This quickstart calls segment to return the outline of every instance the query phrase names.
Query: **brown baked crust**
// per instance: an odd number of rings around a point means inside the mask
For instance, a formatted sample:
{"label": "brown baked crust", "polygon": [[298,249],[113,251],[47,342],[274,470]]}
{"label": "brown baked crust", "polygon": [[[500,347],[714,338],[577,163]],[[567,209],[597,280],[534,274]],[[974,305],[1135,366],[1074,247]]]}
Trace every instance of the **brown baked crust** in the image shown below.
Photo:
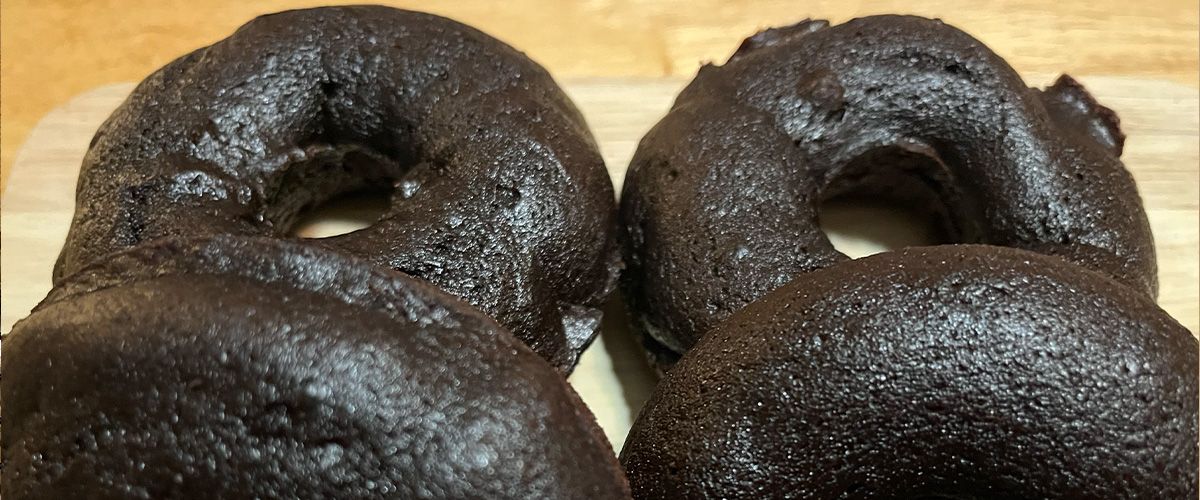
{"label": "brown baked crust", "polygon": [[226,39],[177,59],[144,80],[98,131],[81,168],[74,221],[54,274],[55,282],[111,252],[163,237],[220,234],[284,236],[302,210],[343,191],[396,186],[383,219],[364,230],[305,243],[341,251],[428,281],[486,311],[558,368],[569,372],[598,330],[599,308],[614,285],[619,266],[613,192],[603,161],[581,115],[544,69],[514,49],[470,27],[437,16],[376,6],[356,6],[290,11],[256,18]]}
{"label": "brown baked crust", "polygon": [[752,303],[714,328],[665,376],[633,426],[621,455],[635,498],[1062,498],[1195,498],[1197,494],[1197,341],[1142,292],[1054,257],[1003,247],[957,245],[906,249],[850,261],[810,273]]}
{"label": "brown baked crust", "polygon": [[333,251],[276,239],[219,236],[182,240],[160,240],[112,256],[73,275],[3,340],[2,405],[3,492],[16,498],[628,498],[628,489],[611,448],[589,411],[557,371],[483,313],[421,281]]}
{"label": "brown baked crust", "polygon": [[1028,88],[1011,67],[979,41],[939,21],[909,16],[873,16],[830,27],[826,21],[808,21],[751,36],[724,66],[706,65],[678,97],[670,112],[641,142],[624,183],[620,218],[627,234],[625,289],[636,323],[662,365],[668,365],[722,319],[798,275],[848,260],[832,246],[817,222],[820,201],[846,193],[890,197],[931,214],[950,242],[994,244],[1051,254],[1104,273],[1152,297],[1157,285],[1153,238],[1134,182],[1118,158],[1124,141],[1114,112],[1100,105],[1075,81],[1066,76],[1044,91]]}

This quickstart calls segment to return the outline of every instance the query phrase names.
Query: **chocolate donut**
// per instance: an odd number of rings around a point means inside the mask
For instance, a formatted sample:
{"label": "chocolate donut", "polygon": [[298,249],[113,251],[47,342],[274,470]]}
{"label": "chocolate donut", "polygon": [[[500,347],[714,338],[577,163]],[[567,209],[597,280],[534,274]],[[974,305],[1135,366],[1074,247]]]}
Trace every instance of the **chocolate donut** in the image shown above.
{"label": "chocolate donut", "polygon": [[611,448],[587,409],[557,371],[482,312],[420,281],[320,247],[272,239],[219,237],[184,240],[164,239],[114,255],[66,280],[3,341],[3,492],[15,498],[628,498],[628,488]]}
{"label": "chocolate donut", "polygon": [[470,27],[437,16],[382,7],[358,6],[292,11],[256,18],[226,39],[179,58],[143,81],[97,132],[85,158],[78,184],[76,214],[54,274],[56,281],[111,252],[163,237],[226,234],[284,237],[302,210],[339,193],[366,188],[395,188],[383,218],[363,230],[328,238],[304,240],[309,245],[334,249],[429,281],[488,313],[558,368],[569,371],[597,331],[600,305],[614,285],[619,265],[613,191],[603,161],[581,115],[544,69],[514,49]]}
{"label": "chocolate donut", "polygon": [[1193,498],[1197,497],[1197,341],[1141,291],[1050,256],[1010,248],[964,245],[906,249],[856,260],[807,274],[740,310],[708,333],[665,377],[633,426],[621,455],[635,498]]}
{"label": "chocolate donut", "polygon": [[947,242],[993,244],[1052,254],[1106,274],[1152,297],[1156,287],[1156,265],[1150,229],[1132,178],[1118,159],[1124,141],[1114,112],[1099,105],[1078,83],[1066,76],[1044,91],[1027,88],[1012,68],[980,42],[940,21],[904,16],[876,16],[830,27],[825,21],[805,21],[789,27],[767,30],[748,39],[724,66],[705,65],[658,125],[643,139],[630,166],[622,194],[621,221],[626,230],[626,293],[638,325],[659,362],[667,366],[721,319],[799,275],[847,260],[831,244],[817,222],[820,201],[847,193],[890,198],[928,212],[941,224]]}

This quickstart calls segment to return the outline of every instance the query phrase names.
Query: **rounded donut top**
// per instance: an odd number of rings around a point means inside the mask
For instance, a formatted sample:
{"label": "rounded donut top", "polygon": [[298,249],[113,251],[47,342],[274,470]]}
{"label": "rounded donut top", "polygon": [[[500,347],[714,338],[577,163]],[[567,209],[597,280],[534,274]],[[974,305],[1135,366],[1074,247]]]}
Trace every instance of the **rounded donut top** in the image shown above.
{"label": "rounded donut top", "polygon": [[874,16],[832,27],[820,20],[765,31],[748,39],[724,66],[704,66],[658,125],[643,139],[630,166],[622,194],[621,221],[626,229],[627,292],[639,325],[671,357],[686,351],[703,333],[731,313],[803,273],[845,261],[818,226],[820,201],[846,193],[888,197],[928,212],[939,221],[949,241],[1015,247],[1058,256],[1106,274],[1149,296],[1156,292],[1156,263],[1149,225],[1132,179],[1118,158],[1124,141],[1114,113],[1098,104],[1077,82],[1065,76],[1046,90],[1029,89],[1011,67],[980,42],[940,21],[906,16]]}
{"label": "rounded donut top", "polygon": [[4,493],[23,498],[131,497],[135,498],[628,498],[627,486],[612,450],[587,408],[555,369],[485,314],[419,280],[329,250],[275,239],[222,237],[154,241],[74,274],[3,340],[4,376],[0,384],[5,426],[0,445],[5,458]]}
{"label": "rounded donut top", "polygon": [[599,306],[612,287],[619,266],[612,187],[600,155],[581,115],[544,69],[514,49],[468,26],[437,16],[382,7],[360,6],[290,11],[256,18],[226,39],[177,59],[143,81],[97,132],[85,158],[77,191],[77,207],[68,238],[55,270],[55,282],[108,253],[162,237],[214,234],[285,236],[302,210],[340,193],[365,188],[394,188],[386,214],[366,229],[305,243],[333,249],[427,280],[489,313],[556,366],[568,371],[596,332]]}
{"label": "rounded donut top", "polygon": [[805,498],[1191,498],[1197,495],[1197,341],[1141,292],[1050,256],[1008,248],[961,245],[905,249],[863,258],[811,272],[747,306],[714,328],[666,374],[632,428],[621,455],[635,498],[776,498],[803,491]]}

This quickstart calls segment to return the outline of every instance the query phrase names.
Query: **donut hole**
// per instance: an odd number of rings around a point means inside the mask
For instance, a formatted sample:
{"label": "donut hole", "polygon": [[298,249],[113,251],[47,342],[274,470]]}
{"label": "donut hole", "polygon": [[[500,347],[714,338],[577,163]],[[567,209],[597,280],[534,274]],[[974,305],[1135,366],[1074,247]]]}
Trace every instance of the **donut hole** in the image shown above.
{"label": "donut hole", "polygon": [[903,205],[870,198],[846,196],[823,202],[820,211],[820,225],[835,249],[851,258],[857,258],[906,247],[946,244],[933,221],[929,220],[926,214]]}
{"label": "donut hole", "polygon": [[856,258],[906,247],[975,242],[977,232],[964,214],[971,213],[961,201],[964,197],[952,186],[950,169],[932,149],[922,145],[904,144],[873,148],[832,171],[821,193],[818,215],[820,227],[837,250],[852,258]]}
{"label": "donut hole", "polygon": [[370,226],[381,219],[389,210],[392,203],[396,180],[402,177],[406,169],[397,162],[364,146],[356,145],[315,145],[304,148],[303,159],[288,165],[283,176],[275,183],[274,196],[268,204],[266,219],[281,235],[302,238],[326,238],[354,232]]}
{"label": "donut hole", "polygon": [[339,194],[324,202],[303,210],[297,217],[296,221],[289,230],[289,236],[304,238],[325,238],[345,234],[366,228],[378,221],[389,209],[392,190],[367,188]]}

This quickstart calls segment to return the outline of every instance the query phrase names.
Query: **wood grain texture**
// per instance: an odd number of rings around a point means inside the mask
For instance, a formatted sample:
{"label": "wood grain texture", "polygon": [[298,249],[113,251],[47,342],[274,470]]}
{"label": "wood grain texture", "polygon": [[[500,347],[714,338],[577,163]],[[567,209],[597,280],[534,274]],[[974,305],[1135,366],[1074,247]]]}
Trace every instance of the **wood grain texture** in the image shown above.
{"label": "wood grain texture", "polygon": [[[1105,77],[1082,79],[1101,101],[1119,111],[1127,134],[1125,161],[1138,181],[1156,237],[1161,277],[1160,304],[1195,334],[1200,327],[1200,268],[1200,214],[1197,166],[1200,162],[1200,146],[1196,142],[1200,104],[1192,88],[1164,81]],[[83,154],[96,128],[132,89],[131,83],[101,87],[80,95],[47,115],[33,130],[18,156],[9,186],[0,201],[0,245],[4,250],[0,255],[0,331],[5,332],[46,294],[50,287],[51,268],[64,239],[74,207],[74,185]],[[663,115],[685,80],[679,79],[619,79],[593,78],[565,80],[565,88],[581,109],[595,133],[617,190],[639,139]],[[641,353],[629,334],[623,309],[616,302],[607,308],[602,337],[584,355],[571,381],[597,417],[618,450],[631,423],[654,385]],[[855,257],[880,251],[878,230],[880,213],[856,216],[850,211],[831,236],[838,248]],[[1052,73],[1028,77],[1030,84],[1044,85],[1052,81]],[[312,229],[327,234],[344,231],[335,221],[330,227]],[[885,224],[891,228],[903,221]]]}
{"label": "wood grain texture", "polygon": [[[438,1],[381,1],[381,3],[445,15],[473,25],[521,49],[546,66],[556,77],[691,77],[702,61],[723,61],[741,39],[760,28],[793,22],[808,17],[841,21],[868,14],[909,13],[942,18],[985,41],[1021,72],[1051,73],[1066,72],[1083,77],[1100,75],[1163,79],[1197,88],[1200,69],[1200,7],[1195,0],[975,0],[577,0],[466,0]],[[37,120],[71,96],[103,84],[138,80],[181,54],[224,37],[255,15],[291,8],[363,2],[339,0],[4,0],[0,5],[0,188],[4,185],[17,147]]]}

